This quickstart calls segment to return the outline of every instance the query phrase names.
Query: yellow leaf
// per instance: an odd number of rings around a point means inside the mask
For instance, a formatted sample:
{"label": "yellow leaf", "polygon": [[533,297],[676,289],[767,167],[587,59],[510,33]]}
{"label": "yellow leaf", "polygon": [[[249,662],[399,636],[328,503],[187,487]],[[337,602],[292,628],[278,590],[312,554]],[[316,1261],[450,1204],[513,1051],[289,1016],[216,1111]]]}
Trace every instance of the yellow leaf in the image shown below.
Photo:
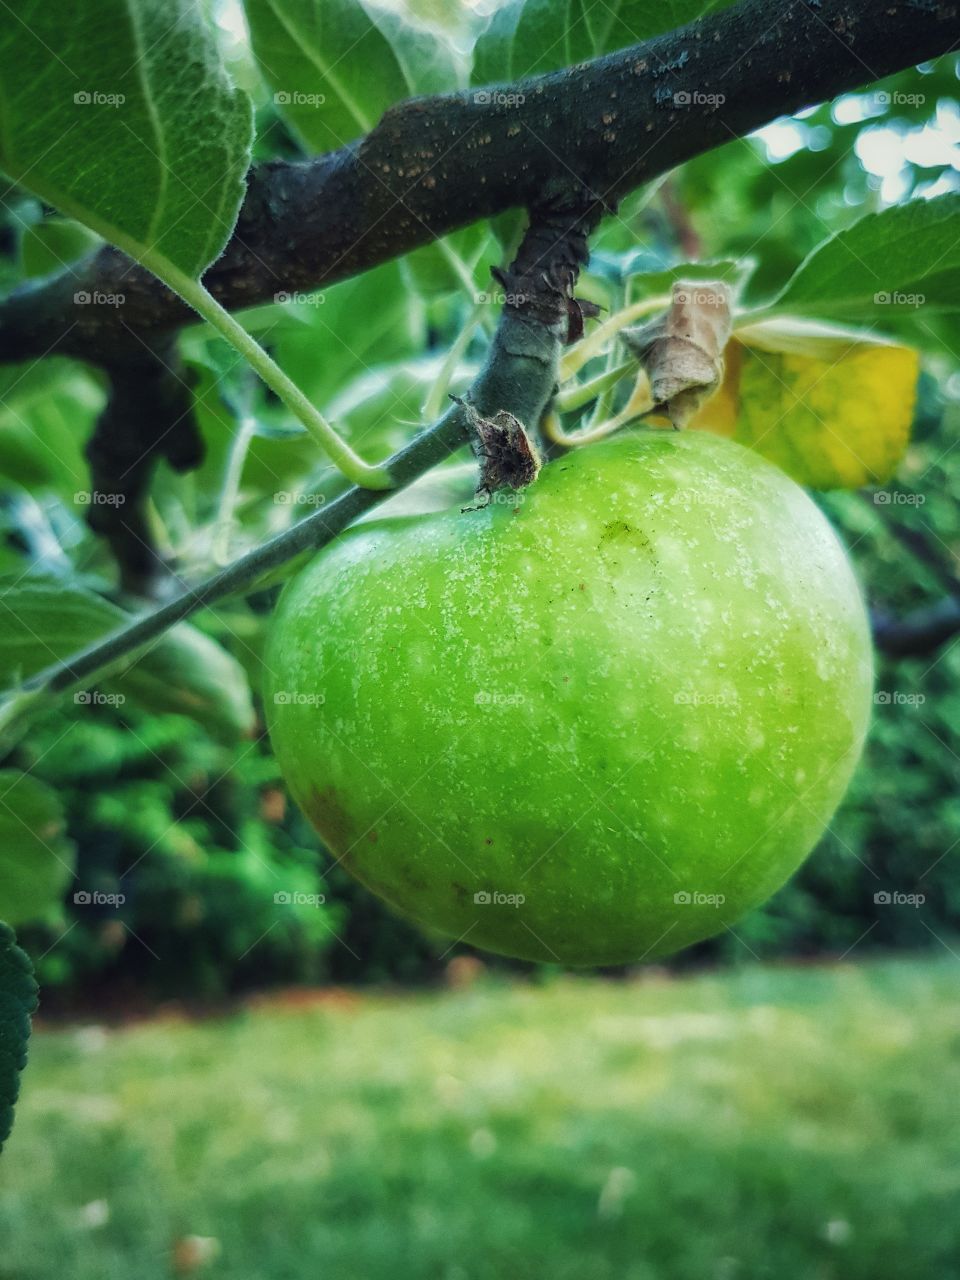
{"label": "yellow leaf", "polygon": [[730,437],[766,456],[802,484],[816,488],[852,488],[889,479],[907,447],[914,410],[919,362],[917,351],[863,334],[814,323],[788,319],[760,323],[737,330],[725,351],[726,373],[721,387],[689,425]]}

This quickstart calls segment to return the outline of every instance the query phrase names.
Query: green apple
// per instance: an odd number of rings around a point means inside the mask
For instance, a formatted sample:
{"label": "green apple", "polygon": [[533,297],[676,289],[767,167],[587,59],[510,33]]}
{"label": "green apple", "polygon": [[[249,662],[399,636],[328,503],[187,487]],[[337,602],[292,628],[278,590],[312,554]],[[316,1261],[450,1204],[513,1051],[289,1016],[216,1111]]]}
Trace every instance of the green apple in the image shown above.
{"label": "green apple", "polygon": [[383,520],[356,527],[325,549],[284,590],[266,651],[266,703],[272,742],[291,791],[341,865],[397,910],[456,939],[507,955],[577,965],[615,964],[661,955],[716,933],[775,891],[814,847],[845,791],[867,732],[873,678],[868,620],[848,558],[823,515],[793,480],[755,453],[711,435],[646,429],[581,449],[549,464],[531,488],[482,508]]}

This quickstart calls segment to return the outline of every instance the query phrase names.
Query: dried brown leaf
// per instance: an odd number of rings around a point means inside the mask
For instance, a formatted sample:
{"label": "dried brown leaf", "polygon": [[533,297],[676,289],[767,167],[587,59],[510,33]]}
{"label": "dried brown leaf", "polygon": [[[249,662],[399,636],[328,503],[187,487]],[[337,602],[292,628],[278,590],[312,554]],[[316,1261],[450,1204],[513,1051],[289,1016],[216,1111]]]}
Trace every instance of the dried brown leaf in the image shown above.
{"label": "dried brown leaf", "polygon": [[683,427],[721,384],[724,368],[723,353],[731,331],[730,301],[727,286],[721,282],[676,283],[673,287],[671,307],[664,315],[643,326],[622,330],[622,337],[629,350],[637,357],[649,377],[654,403],[664,411],[675,427]]}

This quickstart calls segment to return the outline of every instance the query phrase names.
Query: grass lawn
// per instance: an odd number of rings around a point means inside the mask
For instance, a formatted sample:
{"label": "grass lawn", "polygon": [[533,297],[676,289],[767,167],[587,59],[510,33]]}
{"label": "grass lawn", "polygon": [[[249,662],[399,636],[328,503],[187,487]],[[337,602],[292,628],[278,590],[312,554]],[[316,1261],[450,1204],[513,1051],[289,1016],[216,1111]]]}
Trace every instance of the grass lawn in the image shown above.
{"label": "grass lawn", "polygon": [[539,986],[484,983],[456,992],[346,996],[315,1004],[258,1004],[226,1018],[192,1023],[170,1019],[113,1030],[88,1026],[37,1033],[13,1136],[0,1163],[0,1279],[5,1280],[153,1280],[173,1274],[173,1242],[188,1236],[216,1237],[220,1253],[193,1274],[234,1280],[884,1280],[943,1280],[960,1274],[960,965],[946,958],[815,968],[756,968],[674,981],[655,975],[626,985],[564,978]]}

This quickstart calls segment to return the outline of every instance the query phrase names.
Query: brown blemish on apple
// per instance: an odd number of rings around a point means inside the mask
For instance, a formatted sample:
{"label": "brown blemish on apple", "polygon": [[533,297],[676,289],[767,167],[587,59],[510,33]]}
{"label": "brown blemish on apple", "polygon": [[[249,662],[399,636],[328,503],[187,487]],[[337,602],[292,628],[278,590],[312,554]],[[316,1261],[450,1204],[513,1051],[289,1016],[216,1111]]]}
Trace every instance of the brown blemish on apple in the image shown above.
{"label": "brown blemish on apple", "polygon": [[650,552],[651,548],[650,540],[644,533],[627,522],[622,520],[613,520],[605,524],[598,545],[598,551],[605,554],[617,548],[632,547],[637,550]]}
{"label": "brown blemish on apple", "polygon": [[312,788],[306,797],[301,800],[301,806],[306,816],[325,842],[334,849],[348,847],[352,842],[353,823],[344,806],[335,787],[329,786],[321,790]]}
{"label": "brown blemish on apple", "polygon": [[430,888],[430,884],[422,875],[415,863],[408,863],[397,866],[388,884],[380,881],[375,891],[403,910],[414,910],[417,903]]}

